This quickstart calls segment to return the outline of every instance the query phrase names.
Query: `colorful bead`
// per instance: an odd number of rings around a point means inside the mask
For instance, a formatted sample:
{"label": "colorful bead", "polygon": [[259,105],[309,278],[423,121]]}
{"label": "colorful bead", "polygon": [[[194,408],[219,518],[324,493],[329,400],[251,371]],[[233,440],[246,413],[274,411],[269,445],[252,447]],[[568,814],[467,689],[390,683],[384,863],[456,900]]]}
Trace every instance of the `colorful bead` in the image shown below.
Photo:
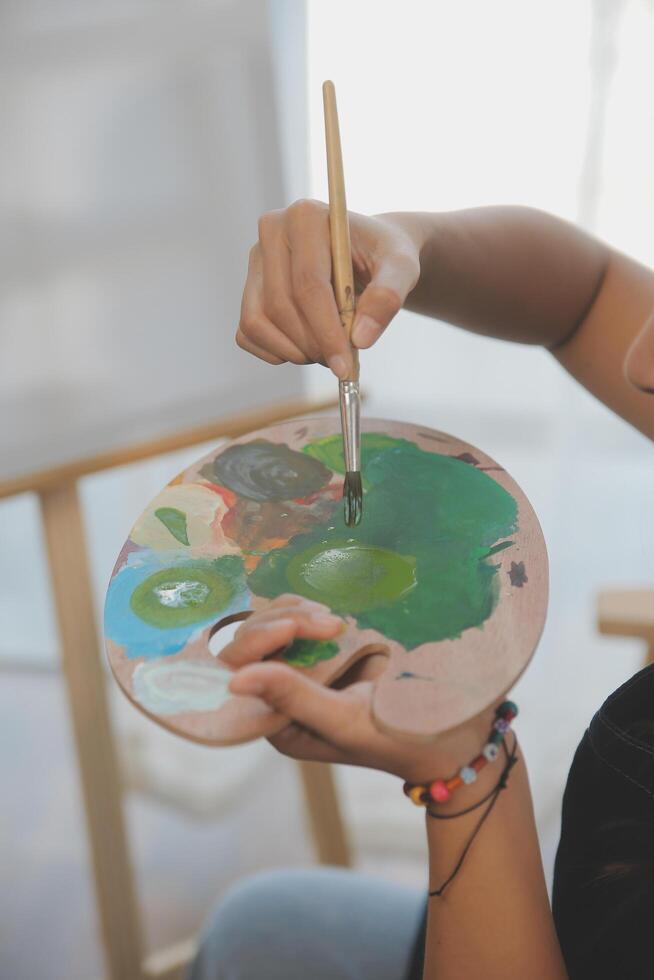
{"label": "colorful bead", "polygon": [[513,701],[505,701],[496,709],[496,718],[486,743],[479,754],[467,765],[462,767],[457,775],[448,780],[438,778],[428,785],[412,784],[405,782],[403,786],[404,793],[418,806],[426,806],[432,801],[443,803],[450,799],[453,792],[461,786],[474,783],[479,773],[489,762],[493,762],[498,758],[500,745],[504,742],[504,737],[511,727],[511,721],[518,715],[518,707]]}
{"label": "colorful bead", "polygon": [[411,787],[408,794],[414,804],[419,806],[425,804],[422,798],[424,791],[424,787],[419,785]]}
{"label": "colorful bead", "polygon": [[492,762],[496,760],[499,754],[499,746],[490,742],[483,747],[482,752],[487,761]]}
{"label": "colorful bead", "polygon": [[429,787],[429,793],[433,800],[437,802],[445,802],[450,798],[451,793],[447,785],[443,779],[436,779]]}

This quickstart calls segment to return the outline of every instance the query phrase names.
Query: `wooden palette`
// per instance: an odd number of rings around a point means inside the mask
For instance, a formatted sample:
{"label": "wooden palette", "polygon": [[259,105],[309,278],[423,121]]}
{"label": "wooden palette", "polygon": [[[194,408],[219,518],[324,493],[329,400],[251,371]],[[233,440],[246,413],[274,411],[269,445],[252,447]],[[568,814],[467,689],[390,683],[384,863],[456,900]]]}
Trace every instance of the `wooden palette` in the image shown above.
{"label": "wooden palette", "polygon": [[329,686],[358,660],[375,650],[388,653],[386,668],[375,684],[371,711],[378,728],[402,738],[427,741],[473,716],[508,691],[532,657],[544,624],[548,591],[548,559],[540,525],[526,497],[507,472],[481,451],[445,433],[410,424],[366,419],[362,424],[363,520],[357,528],[344,527],[342,503],[343,463],[339,420],[331,417],[284,422],[241,437],[214,450],[171,481],[139,518],[120,554],[109,585],[105,609],[106,648],[115,678],[131,701],[152,718],[183,737],[209,744],[234,744],[279,731],[289,722],[256,698],[230,696],[226,689],[231,675],[211,651],[220,649],[220,627],[267,605],[274,597],[291,591],[325,603],[348,624],[343,634],[330,643],[297,642],[277,657]]}

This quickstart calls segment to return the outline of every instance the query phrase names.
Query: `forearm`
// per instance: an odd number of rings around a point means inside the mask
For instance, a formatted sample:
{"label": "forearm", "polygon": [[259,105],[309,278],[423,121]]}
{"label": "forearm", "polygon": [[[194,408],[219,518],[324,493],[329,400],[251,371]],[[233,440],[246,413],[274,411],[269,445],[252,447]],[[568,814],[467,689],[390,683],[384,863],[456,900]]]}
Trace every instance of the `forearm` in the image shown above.
{"label": "forearm", "polygon": [[590,308],[602,282],[609,256],[608,248],[569,223],[540,211],[522,207],[486,207],[445,213],[398,213],[379,216],[396,223],[409,232],[419,249],[421,272],[419,282],[408,298],[406,307],[416,312],[453,323],[479,333],[519,342],[555,347],[572,335]]}
{"label": "forearm", "polygon": [[[496,804],[474,841],[461,869],[442,896],[430,897],[424,980],[502,980],[526,976],[531,980],[565,980],[567,975],[556,936],[545,885],[526,768],[519,751],[520,760],[511,773],[507,788],[501,792]],[[430,890],[437,889],[450,874],[478,821],[483,809],[453,820],[435,820],[426,816],[430,863]],[[487,793],[486,781],[498,778],[490,765],[484,772],[484,784],[476,783],[476,795]],[[464,805],[462,793],[456,805]]]}

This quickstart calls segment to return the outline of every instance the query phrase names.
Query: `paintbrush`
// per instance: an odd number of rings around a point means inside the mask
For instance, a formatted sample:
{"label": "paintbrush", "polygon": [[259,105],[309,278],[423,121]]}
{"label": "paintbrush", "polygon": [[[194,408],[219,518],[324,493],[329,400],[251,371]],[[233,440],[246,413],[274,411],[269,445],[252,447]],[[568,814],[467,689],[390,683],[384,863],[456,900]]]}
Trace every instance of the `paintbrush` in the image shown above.
{"label": "paintbrush", "polygon": [[[334,85],[330,80],[323,83],[323,95],[329,195],[329,213],[332,265],[332,282],[342,325],[350,342],[355,310],[354,281],[338,118]],[[360,407],[358,351],[352,347],[352,368],[348,377],[339,381],[339,396],[345,467],[345,478],[343,492],[345,522],[347,526],[358,525],[362,515],[362,488],[360,460]]]}

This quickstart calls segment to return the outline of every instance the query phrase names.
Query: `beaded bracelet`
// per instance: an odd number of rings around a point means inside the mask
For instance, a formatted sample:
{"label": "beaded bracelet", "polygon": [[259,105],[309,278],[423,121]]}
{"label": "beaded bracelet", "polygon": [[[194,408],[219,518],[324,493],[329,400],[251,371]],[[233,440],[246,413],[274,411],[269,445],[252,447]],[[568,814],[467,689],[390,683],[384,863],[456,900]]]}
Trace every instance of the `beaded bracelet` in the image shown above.
{"label": "beaded bracelet", "polygon": [[487,804],[486,808],[475,826],[466,843],[452,871],[441,884],[428,892],[429,897],[442,897],[445,891],[457,876],[474,841],[486,820],[490,815],[502,791],[507,788],[508,778],[511,770],[518,760],[517,751],[517,740],[514,734],[512,747],[510,752],[507,748],[506,741],[501,742],[506,758],[506,763],[495,786],[485,797],[461,811],[454,813],[439,813],[428,808],[427,813],[430,818],[441,820],[449,820],[458,818],[478,809]]}
{"label": "beaded bracelet", "polygon": [[469,764],[461,768],[457,775],[448,780],[438,778],[429,784],[416,784],[404,783],[404,792],[415,805],[422,806],[446,802],[459,787],[474,783],[479,772],[488,764],[496,760],[505,737],[511,728],[511,723],[518,714],[518,707],[513,701],[505,701],[495,710],[496,717],[487,741],[482,750]]}

